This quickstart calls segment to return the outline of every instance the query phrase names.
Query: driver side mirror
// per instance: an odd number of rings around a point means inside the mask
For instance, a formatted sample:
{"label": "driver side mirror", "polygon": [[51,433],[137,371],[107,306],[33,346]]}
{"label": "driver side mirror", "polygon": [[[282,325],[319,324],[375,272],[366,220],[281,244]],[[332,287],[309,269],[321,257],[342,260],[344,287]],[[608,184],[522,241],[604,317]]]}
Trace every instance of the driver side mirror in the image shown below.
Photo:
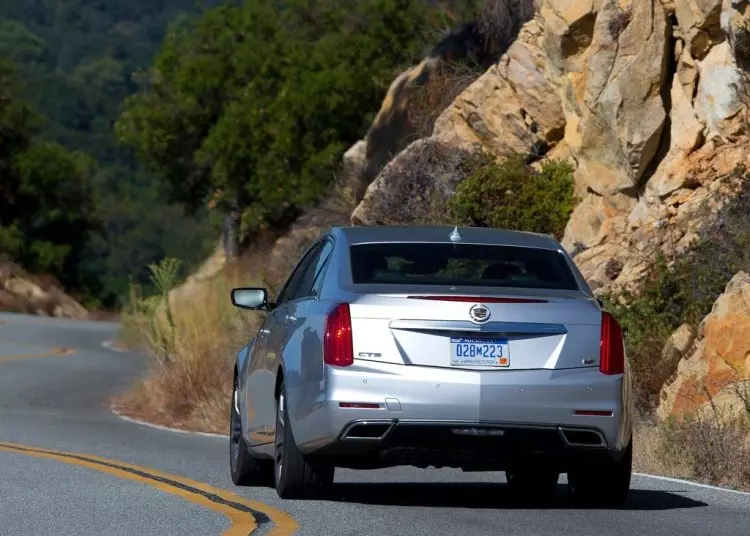
{"label": "driver side mirror", "polygon": [[270,309],[272,304],[268,303],[268,290],[261,288],[235,288],[231,290],[231,300],[233,305],[240,308],[252,310],[266,310]]}

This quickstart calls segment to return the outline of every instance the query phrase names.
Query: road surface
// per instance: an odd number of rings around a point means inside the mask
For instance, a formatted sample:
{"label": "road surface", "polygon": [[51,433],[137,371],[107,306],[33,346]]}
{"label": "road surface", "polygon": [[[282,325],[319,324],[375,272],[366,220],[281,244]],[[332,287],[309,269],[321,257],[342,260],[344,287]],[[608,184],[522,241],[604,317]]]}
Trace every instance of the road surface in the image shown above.
{"label": "road surface", "polygon": [[271,488],[238,488],[231,483],[227,468],[228,444],[224,438],[178,433],[127,422],[112,414],[104,400],[123,389],[146,368],[144,356],[108,350],[101,344],[114,338],[118,326],[114,323],[69,321],[0,314],[0,535],[182,535],[244,535],[251,534],[345,536],[378,534],[398,536],[472,535],[575,536],[697,535],[748,536],[750,532],[750,495],[643,477],[634,477],[632,496],[622,509],[577,509],[568,500],[563,484],[556,498],[543,506],[515,501],[503,483],[503,474],[465,474],[459,471],[400,468],[373,472],[337,471],[334,498],[324,501],[281,501]]}

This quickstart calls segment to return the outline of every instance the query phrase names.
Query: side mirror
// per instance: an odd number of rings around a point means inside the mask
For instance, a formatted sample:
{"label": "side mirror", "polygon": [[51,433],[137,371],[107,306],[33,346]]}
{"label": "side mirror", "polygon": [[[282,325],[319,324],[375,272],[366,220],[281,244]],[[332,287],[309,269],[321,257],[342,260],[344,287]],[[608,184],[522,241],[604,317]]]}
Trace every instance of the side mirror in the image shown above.
{"label": "side mirror", "polygon": [[254,310],[262,310],[268,308],[268,293],[266,289],[260,288],[236,288],[231,290],[231,300],[233,305],[240,308]]}

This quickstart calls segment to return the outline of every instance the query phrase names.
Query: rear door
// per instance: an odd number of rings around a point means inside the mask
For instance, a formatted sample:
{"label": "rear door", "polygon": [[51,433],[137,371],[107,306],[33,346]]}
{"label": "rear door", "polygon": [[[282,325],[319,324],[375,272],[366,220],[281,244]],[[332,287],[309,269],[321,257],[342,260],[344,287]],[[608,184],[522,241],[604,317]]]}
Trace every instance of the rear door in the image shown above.
{"label": "rear door", "polygon": [[[275,363],[283,359],[285,367],[285,382],[288,388],[294,388],[303,383],[306,375],[307,354],[314,358],[316,345],[320,347],[318,323],[318,318],[310,319],[308,314],[311,304],[316,298],[323,271],[327,264],[333,249],[333,242],[327,238],[322,240],[311,253],[309,260],[300,272],[299,280],[295,282],[287,301],[274,312],[279,329],[275,330],[273,339],[269,340],[269,351],[273,351]],[[270,434],[275,432],[275,415],[268,415],[266,427]]]}
{"label": "rear door", "polygon": [[[598,366],[600,338],[601,311],[594,299],[580,290],[562,252],[526,248],[469,244],[370,244],[358,251],[356,246],[351,247],[354,286],[363,294],[350,306],[355,358],[401,364],[448,368],[491,370],[561,369]],[[360,255],[366,256],[365,268],[358,267],[356,258]]]}
{"label": "rear door", "polygon": [[269,313],[258,335],[260,341],[262,337],[262,346],[253,352],[247,383],[248,419],[251,444],[267,443],[273,441],[275,425],[275,398],[274,394],[276,375],[279,365],[279,348],[285,338],[290,306],[301,283],[306,269],[321,246],[316,242],[306,253],[295,267],[279,293],[274,309]]}

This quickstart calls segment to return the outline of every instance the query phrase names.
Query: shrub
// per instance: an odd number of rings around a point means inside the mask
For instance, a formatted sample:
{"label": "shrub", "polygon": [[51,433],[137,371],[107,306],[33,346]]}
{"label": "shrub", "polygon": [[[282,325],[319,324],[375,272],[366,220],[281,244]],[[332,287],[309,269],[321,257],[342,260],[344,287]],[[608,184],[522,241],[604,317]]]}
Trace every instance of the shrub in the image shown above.
{"label": "shrub", "polygon": [[561,239],[570,214],[575,206],[573,174],[573,169],[568,163],[561,161],[549,161],[542,164],[540,171],[533,170],[522,156],[515,156],[502,163],[497,163],[484,153],[471,157],[467,165],[477,168],[457,187],[455,195],[448,202],[450,214],[458,224],[529,231],[549,234]]}
{"label": "shrub", "polygon": [[535,0],[484,0],[479,18],[479,29],[483,36],[499,51],[506,51],[518,34],[524,23],[533,18],[535,7]]}
{"label": "shrub", "polygon": [[640,472],[701,481],[710,484],[750,489],[750,445],[747,440],[750,429],[747,420],[739,419],[724,420],[718,418],[690,418],[680,421],[671,419],[657,425],[638,422],[635,428],[635,436],[634,467]]}

